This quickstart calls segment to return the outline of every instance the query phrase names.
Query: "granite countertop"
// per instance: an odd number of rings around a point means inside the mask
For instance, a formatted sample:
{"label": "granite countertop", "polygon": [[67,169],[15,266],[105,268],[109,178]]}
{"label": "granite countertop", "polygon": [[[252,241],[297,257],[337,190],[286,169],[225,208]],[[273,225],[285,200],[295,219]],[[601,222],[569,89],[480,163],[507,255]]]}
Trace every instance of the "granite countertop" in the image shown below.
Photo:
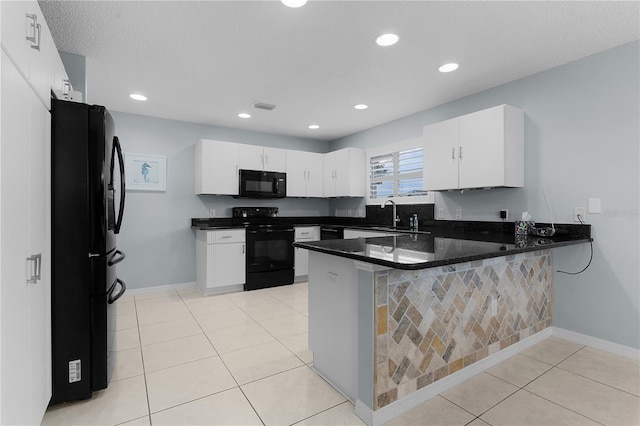
{"label": "granite countertop", "polygon": [[558,237],[546,238],[531,236],[518,236],[518,240],[514,235],[492,236],[491,241],[472,239],[468,239],[468,235],[459,235],[456,239],[449,236],[438,236],[439,232],[435,229],[432,234],[426,233],[380,237],[293,243],[296,247],[375,264],[397,269],[416,270],[496,257],[586,243],[592,240],[589,236],[579,235],[566,235]]}

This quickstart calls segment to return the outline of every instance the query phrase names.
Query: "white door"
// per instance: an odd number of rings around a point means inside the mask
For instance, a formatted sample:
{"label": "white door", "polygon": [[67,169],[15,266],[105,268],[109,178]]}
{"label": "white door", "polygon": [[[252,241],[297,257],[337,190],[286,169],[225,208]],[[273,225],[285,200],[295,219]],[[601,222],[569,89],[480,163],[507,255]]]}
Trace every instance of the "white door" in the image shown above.
{"label": "white door", "polygon": [[504,117],[504,108],[502,106],[484,110],[463,116],[459,118],[459,144],[460,148],[459,171],[459,182],[460,188],[494,187],[504,185],[505,181]]}
{"label": "white door", "polygon": [[307,178],[306,161],[307,157],[305,152],[301,151],[290,150],[286,152],[286,163],[287,185],[287,196],[294,197],[302,197],[306,196],[306,188]]}
{"label": "white door", "polygon": [[214,266],[213,270],[214,278],[214,287],[220,287],[245,283],[245,271],[246,265],[245,258],[246,254],[245,243],[232,243],[228,244],[213,244],[214,258]]}
{"label": "white door", "polygon": [[335,192],[335,196],[351,196],[350,178],[351,174],[350,165],[350,156],[349,149],[344,149],[335,152],[336,155],[333,157],[333,161],[335,170],[335,183],[336,187]]}
{"label": "white door", "polygon": [[0,424],[28,424],[33,422],[30,388],[30,320],[29,285],[27,281],[27,271],[29,251],[29,224],[30,146],[30,122],[31,102],[35,96],[25,81],[2,50],[1,59],[1,92],[0,179],[0,363]]}
{"label": "white door", "polygon": [[318,153],[307,153],[307,176],[306,195],[309,197],[323,197],[323,155]]}
{"label": "white door", "polygon": [[30,346],[29,354],[31,403],[30,424],[39,424],[51,397],[51,382],[52,378],[51,363],[51,303],[50,270],[50,180],[51,172],[50,167],[51,115],[38,98],[31,94],[31,126],[29,161],[29,224],[28,231],[30,244],[29,249],[30,256],[39,256],[37,268],[40,278],[28,286],[30,306],[29,310]]}
{"label": "white door", "polygon": [[458,189],[458,119],[452,119],[424,127],[423,131],[423,135],[425,143],[424,152],[424,165],[423,172],[425,189],[435,191],[439,190]]}
{"label": "white door", "polygon": [[247,170],[263,170],[264,158],[264,152],[262,147],[252,145],[238,144],[239,160],[239,168]]}
{"label": "white door", "polygon": [[200,166],[195,168],[200,170],[200,176],[196,176],[196,179],[201,179],[201,187],[197,193],[224,195],[238,195],[239,191],[238,162],[238,144],[226,142],[210,140],[203,140],[200,153],[201,159],[196,158],[196,161],[200,161]]}
{"label": "white door", "polygon": [[337,155],[334,151],[330,153],[324,154],[323,161],[323,192],[325,197],[332,197],[336,196],[336,182],[335,177],[336,173],[335,166],[335,160]]}
{"label": "white door", "polygon": [[280,172],[286,172],[286,150],[278,148],[264,147],[263,150],[263,170],[267,171]]}

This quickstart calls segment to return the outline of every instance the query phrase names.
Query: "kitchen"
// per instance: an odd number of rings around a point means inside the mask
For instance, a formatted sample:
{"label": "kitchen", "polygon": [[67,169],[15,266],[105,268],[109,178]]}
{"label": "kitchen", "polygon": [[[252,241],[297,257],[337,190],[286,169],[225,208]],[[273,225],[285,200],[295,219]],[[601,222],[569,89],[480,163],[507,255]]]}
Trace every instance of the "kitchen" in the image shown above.
{"label": "kitchen", "polygon": [[[158,286],[192,285],[195,281],[195,236],[189,225],[192,217],[209,217],[213,209],[217,217],[231,217],[231,207],[241,204],[229,196],[194,196],[193,158],[197,139],[211,139],[324,153],[348,147],[369,148],[416,137],[425,125],[502,104],[516,105],[525,112],[525,186],[520,189],[502,189],[435,193],[435,206],[444,210],[444,219],[455,220],[455,210],[461,210],[463,220],[498,221],[497,210],[509,209],[509,220],[514,220],[522,211],[529,211],[535,220],[543,222],[573,223],[573,207],[586,207],[588,198],[602,198],[603,214],[589,214],[586,221],[592,225],[595,251],[593,264],[584,274],[576,276],[554,276],[554,325],[585,335],[638,349],[638,282],[637,259],[638,211],[637,98],[638,88],[637,57],[638,45],[635,41],[531,75],[466,96],[462,94],[430,106],[397,116],[395,121],[363,129],[346,136],[317,141],[309,131],[306,137],[264,133],[255,128],[240,131],[230,124],[215,126],[154,117],[149,113],[111,109],[126,152],[165,155],[167,159],[167,191],[163,193],[128,193],[127,215],[119,241],[128,257],[119,270],[131,290]],[[294,199],[277,200],[282,216],[356,216],[366,208],[362,198],[316,199]],[[554,264],[557,269],[580,270],[590,257],[588,245],[554,250]],[[257,206],[272,206],[273,202],[261,201],[250,204]],[[541,188],[546,192],[550,208],[546,209]],[[91,77],[88,73],[87,84],[91,87]]]}

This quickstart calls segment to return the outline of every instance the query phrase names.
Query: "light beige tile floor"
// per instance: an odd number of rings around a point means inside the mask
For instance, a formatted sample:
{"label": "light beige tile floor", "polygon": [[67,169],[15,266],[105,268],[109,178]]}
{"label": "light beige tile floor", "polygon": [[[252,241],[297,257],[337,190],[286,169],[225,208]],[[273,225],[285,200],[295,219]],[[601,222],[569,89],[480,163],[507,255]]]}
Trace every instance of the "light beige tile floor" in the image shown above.
{"label": "light beige tile floor", "polygon": [[[161,290],[126,296],[120,301],[116,342],[117,367],[108,389],[94,393],[93,399],[49,407],[42,422],[47,425],[79,424],[89,425],[363,425],[354,413],[354,406],[310,369],[314,356],[308,349],[308,290],[306,282],[258,291],[203,297],[195,289]],[[551,337],[386,423],[390,425],[468,425],[472,426],[503,425],[640,425],[640,362],[556,338]]]}

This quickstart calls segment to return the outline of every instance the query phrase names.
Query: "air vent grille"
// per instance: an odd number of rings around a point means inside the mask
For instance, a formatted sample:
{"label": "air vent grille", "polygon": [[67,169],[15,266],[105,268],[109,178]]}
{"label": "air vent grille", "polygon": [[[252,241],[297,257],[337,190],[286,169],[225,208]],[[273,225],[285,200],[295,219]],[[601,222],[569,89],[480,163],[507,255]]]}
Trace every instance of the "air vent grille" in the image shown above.
{"label": "air vent grille", "polygon": [[277,106],[275,105],[274,105],[257,101],[253,103],[254,108],[270,111],[272,110]]}

